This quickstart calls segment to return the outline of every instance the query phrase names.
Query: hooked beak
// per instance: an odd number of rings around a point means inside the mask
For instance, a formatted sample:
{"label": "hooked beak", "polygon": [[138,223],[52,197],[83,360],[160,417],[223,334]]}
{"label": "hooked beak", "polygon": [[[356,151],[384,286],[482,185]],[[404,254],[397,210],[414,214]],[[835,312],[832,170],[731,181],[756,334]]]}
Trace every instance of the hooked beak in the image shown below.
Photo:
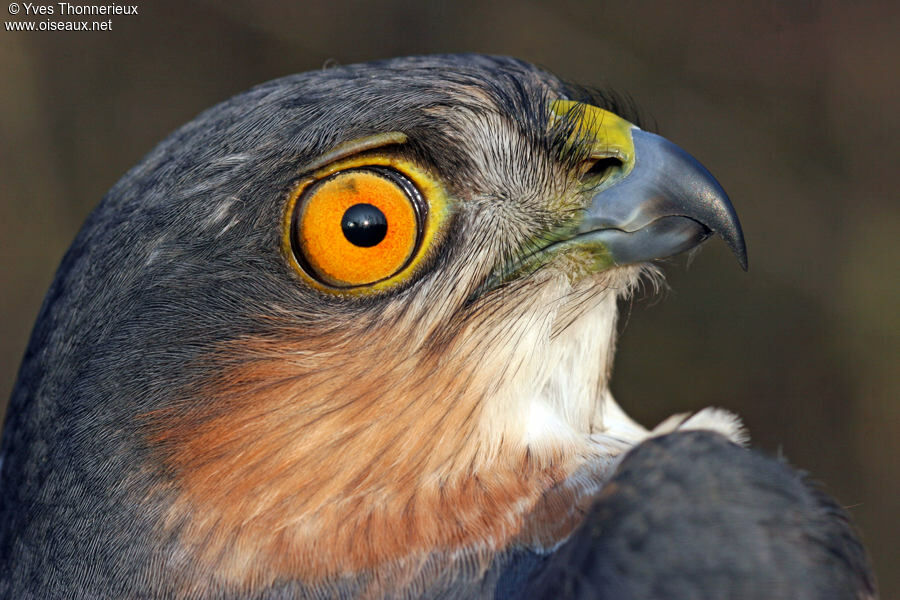
{"label": "hooked beak", "polygon": [[[615,264],[623,265],[671,256],[695,247],[713,235],[720,235],[735,255],[742,268],[746,270],[748,265],[746,246],[738,217],[724,190],[706,168],[684,150],[660,136],[646,132],[611,113],[591,106],[577,105],[582,113],[579,118],[589,120],[584,127],[597,139],[595,158],[616,158],[622,165],[598,187],[581,216],[574,241],[593,246],[598,244],[605,248]],[[561,101],[554,104],[554,112],[571,109],[575,103]]]}

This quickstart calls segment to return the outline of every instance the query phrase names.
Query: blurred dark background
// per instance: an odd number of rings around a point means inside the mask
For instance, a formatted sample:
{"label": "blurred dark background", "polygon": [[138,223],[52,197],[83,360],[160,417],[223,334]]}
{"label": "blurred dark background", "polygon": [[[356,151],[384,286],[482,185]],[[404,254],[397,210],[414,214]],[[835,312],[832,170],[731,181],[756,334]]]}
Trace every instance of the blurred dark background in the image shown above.
{"label": "blurred dark background", "polygon": [[713,241],[691,262],[679,258],[666,267],[671,290],[627,304],[613,388],[625,409],[649,426],[672,413],[717,404],[742,414],[756,445],[808,471],[851,510],[875,561],[884,598],[900,597],[897,543],[900,488],[900,379],[897,247],[900,219],[896,182],[900,154],[900,4],[893,2],[589,2],[584,0],[415,2],[305,1],[291,6],[253,1],[138,1],[139,16],[113,16],[110,32],[0,32],[0,286],[0,412],[8,398],[33,320],[60,258],[85,217],[107,189],[163,137],[207,107],[264,80],[333,63],[349,63],[406,54],[470,51],[515,55],[543,66],[565,78],[630,94],[665,135],[697,156],[723,182],[742,218],[750,252],[751,272],[743,273],[720,241]]}

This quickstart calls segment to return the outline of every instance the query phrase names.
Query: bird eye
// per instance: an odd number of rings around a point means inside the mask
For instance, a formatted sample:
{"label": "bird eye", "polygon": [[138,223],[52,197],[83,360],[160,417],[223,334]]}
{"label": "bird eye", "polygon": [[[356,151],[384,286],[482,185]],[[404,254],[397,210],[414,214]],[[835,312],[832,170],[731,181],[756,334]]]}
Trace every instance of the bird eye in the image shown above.
{"label": "bird eye", "polygon": [[291,220],[291,248],[298,263],[305,273],[327,287],[342,289],[371,285],[394,276],[410,264],[421,247],[428,220],[428,206],[419,188],[407,177],[396,169],[381,165],[367,165],[335,171],[308,184],[297,198]]}

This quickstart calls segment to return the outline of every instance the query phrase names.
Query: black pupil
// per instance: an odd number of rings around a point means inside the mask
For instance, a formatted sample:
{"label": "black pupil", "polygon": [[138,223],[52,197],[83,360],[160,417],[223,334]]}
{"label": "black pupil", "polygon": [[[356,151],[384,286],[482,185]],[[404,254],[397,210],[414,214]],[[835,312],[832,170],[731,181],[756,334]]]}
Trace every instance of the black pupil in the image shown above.
{"label": "black pupil", "polygon": [[387,221],[384,213],[375,206],[364,203],[354,205],[347,209],[342,218],[341,224],[344,235],[349,242],[360,247],[372,247],[378,244],[385,238],[387,231]]}

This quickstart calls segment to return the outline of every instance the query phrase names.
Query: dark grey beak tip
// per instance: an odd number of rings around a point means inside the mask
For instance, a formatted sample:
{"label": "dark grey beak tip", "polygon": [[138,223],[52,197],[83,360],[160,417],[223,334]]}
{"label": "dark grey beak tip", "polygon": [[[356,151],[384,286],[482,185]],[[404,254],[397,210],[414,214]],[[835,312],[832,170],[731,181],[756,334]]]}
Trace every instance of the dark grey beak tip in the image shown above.
{"label": "dark grey beak tip", "polygon": [[717,198],[714,204],[715,208],[723,213],[718,218],[709,220],[713,225],[713,231],[721,236],[738,261],[742,269],[746,272],[749,268],[746,244],[739,219],[726,193],[716,181],[712,179],[718,189]]}
{"label": "dark grey beak tip", "polygon": [[721,236],[733,253],[744,271],[748,271],[748,258],[746,245],[741,225],[736,212],[726,192],[712,174],[695,158],[679,147],[660,137],[649,134],[642,142],[648,146],[655,145],[654,150],[660,151],[661,158],[667,161],[681,173],[681,180],[676,176],[671,176],[669,185],[674,202],[685,211],[684,216],[695,219],[716,234]]}
{"label": "dark grey beak tip", "polygon": [[726,214],[715,220],[715,224],[719,226],[713,231],[721,236],[738,261],[740,266],[745,272],[749,269],[747,249],[740,222],[734,209],[723,189],[718,184],[719,194],[718,207]]}
{"label": "dark grey beak tip", "polygon": [[746,272],[749,270],[749,265],[747,253],[746,246],[742,243],[739,248],[731,248],[735,254],[742,269]]}

